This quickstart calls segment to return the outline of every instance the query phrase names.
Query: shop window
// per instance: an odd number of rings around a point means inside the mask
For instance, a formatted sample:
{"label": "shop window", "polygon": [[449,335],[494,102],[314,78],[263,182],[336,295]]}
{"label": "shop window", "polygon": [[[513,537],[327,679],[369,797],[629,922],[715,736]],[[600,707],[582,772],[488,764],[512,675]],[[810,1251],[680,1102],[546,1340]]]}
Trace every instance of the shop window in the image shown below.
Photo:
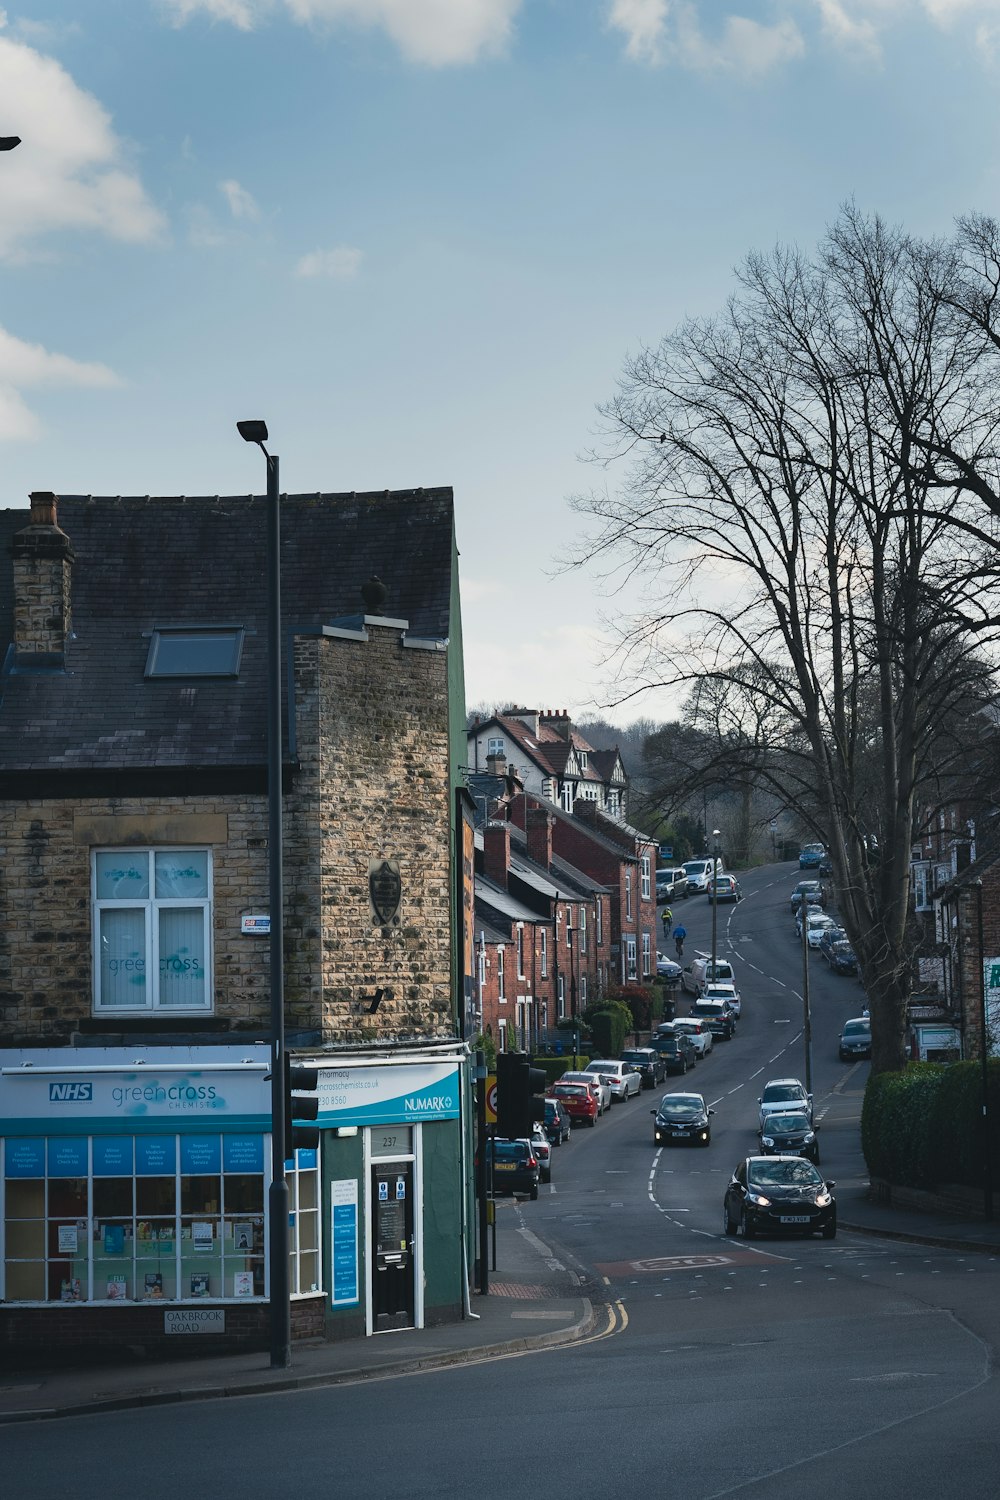
{"label": "shop window", "polygon": [[[0,1294],[7,1302],[228,1300],[265,1297],[265,1199],[264,1144],[261,1135],[153,1135],[7,1140],[5,1144],[4,1227],[4,1283]],[[319,1173],[317,1152],[301,1152],[290,1171],[292,1291],[305,1294],[321,1286],[319,1226]]]}
{"label": "shop window", "polygon": [[213,857],[208,849],[95,850],[92,869],[95,1011],[99,1013],[200,1012],[211,1010],[213,1003],[210,924]]}

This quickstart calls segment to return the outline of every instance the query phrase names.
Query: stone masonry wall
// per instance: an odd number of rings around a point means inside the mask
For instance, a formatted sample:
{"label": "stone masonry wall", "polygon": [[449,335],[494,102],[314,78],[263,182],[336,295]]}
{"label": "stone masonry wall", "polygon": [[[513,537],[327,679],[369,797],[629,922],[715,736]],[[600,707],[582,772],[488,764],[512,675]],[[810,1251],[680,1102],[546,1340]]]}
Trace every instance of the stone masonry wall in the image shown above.
{"label": "stone masonry wall", "polygon": [[[269,999],[267,939],[240,935],[241,914],[267,912],[266,798],[190,798],[171,799],[43,800],[0,806],[0,1037],[5,1045],[59,1045],[93,1015],[92,942],[90,853],[93,845],[211,844],[214,861],[213,914],[215,1019],[232,1029],[258,1031],[267,1026]],[[108,1031],[118,1031],[134,1018],[107,1016]]]}
{"label": "stone masonry wall", "polygon": [[[342,1042],[453,1035],[450,935],[451,881],[449,809],[447,661],[444,652],[403,647],[399,628],[367,623],[367,641],[335,637],[299,639],[296,648],[299,754],[304,768],[298,791],[304,807],[318,800],[321,905],[302,915],[322,921],[322,1031],[326,1041]],[[368,885],[370,859],[398,858],[402,885],[400,921],[391,928],[372,922]],[[389,992],[373,1015],[364,999],[380,988]]]}

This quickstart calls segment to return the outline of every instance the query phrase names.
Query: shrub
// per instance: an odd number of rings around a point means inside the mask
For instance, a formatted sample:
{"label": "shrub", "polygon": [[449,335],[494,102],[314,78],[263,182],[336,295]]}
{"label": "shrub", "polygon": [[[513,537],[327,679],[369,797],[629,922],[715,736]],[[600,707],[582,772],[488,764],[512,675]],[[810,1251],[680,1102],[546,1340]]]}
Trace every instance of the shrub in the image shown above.
{"label": "shrub", "polygon": [[593,1038],[595,1055],[610,1058],[618,1057],[628,1034],[634,1027],[632,1012],[628,1005],[615,1000],[610,1000],[588,1008],[584,1016]]}
{"label": "shrub", "polygon": [[[870,1174],[899,1185],[928,1188],[948,1183],[980,1187],[984,1178],[984,1138],[982,1124],[982,1073],[979,1061],[950,1064],[911,1063],[903,1072],[874,1075],[868,1080],[862,1114],[862,1146]],[[988,1103],[993,1161],[1000,1161],[1000,1060],[988,1063]]]}
{"label": "shrub", "polygon": [[628,1007],[632,1018],[630,1030],[643,1031],[651,1030],[654,1007],[658,1002],[662,1015],[662,999],[650,988],[635,983],[611,987],[610,1000]]}

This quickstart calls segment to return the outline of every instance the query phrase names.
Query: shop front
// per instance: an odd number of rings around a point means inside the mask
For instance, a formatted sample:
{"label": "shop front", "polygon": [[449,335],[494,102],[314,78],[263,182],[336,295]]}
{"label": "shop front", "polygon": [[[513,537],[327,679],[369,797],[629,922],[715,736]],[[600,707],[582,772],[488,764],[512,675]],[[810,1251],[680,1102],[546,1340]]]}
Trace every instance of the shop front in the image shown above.
{"label": "shop front", "polygon": [[[210,1332],[240,1344],[266,1337],[268,1266],[265,1221],[266,1186],[270,1175],[268,1049],[244,1046],[29,1049],[0,1052],[0,1130],[2,1137],[0,1293],[4,1344],[22,1344],[26,1332],[78,1344],[155,1343],[189,1332]],[[315,1292],[319,1292],[318,1161],[302,1153],[292,1175],[293,1194],[307,1204],[313,1177],[313,1247],[309,1247],[308,1209],[303,1216],[304,1236],[293,1236],[293,1272]],[[84,1318],[71,1325],[52,1318],[54,1308]]]}

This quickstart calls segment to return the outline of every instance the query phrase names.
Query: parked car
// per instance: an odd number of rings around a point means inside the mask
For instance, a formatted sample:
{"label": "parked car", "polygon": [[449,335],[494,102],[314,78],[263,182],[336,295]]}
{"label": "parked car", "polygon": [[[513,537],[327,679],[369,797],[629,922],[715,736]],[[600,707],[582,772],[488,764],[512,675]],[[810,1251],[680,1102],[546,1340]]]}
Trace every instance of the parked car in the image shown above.
{"label": "parked car", "polygon": [[654,1047],[627,1049],[622,1052],[622,1060],[628,1062],[638,1070],[644,1088],[652,1088],[661,1083],[666,1075],[665,1063]]}
{"label": "parked car", "polygon": [[821,843],[810,843],[801,848],[799,856],[799,869],[818,868],[822,863],[826,854],[825,846]]}
{"label": "parked car", "polygon": [[597,1093],[589,1083],[582,1084],[566,1083],[558,1080],[550,1089],[550,1094],[565,1110],[574,1124],[580,1123],[593,1127],[596,1123],[600,1112]]}
{"label": "parked car", "polygon": [[816,1167],[802,1157],[781,1158],[751,1155],[738,1165],[726,1190],[724,1200],[724,1231],[731,1236],[740,1231],[747,1239],[760,1232],[778,1233],[791,1232],[808,1235],[819,1232],[827,1239],[835,1238],[837,1225],[836,1202],[832,1192],[835,1183],[825,1181]]}
{"label": "parked car", "polygon": [[855,975],[858,971],[857,957],[847,938],[844,928],[832,927],[822,932],[819,942],[819,949],[827,961],[832,971],[840,974]]}
{"label": "parked car", "polygon": [[811,1122],[813,1115],[813,1099],[799,1080],[792,1078],[768,1080],[759,1099],[759,1124],[762,1129],[768,1114],[776,1112],[786,1112],[791,1109],[805,1110]]}
{"label": "parked car", "polygon": [[688,1037],[695,1049],[699,1059],[703,1058],[712,1050],[714,1038],[712,1033],[704,1022],[691,1017],[677,1018],[674,1024],[675,1030]]}
{"label": "parked car", "polygon": [[843,1061],[871,1056],[872,1041],[870,1017],[858,1018],[847,1020],[843,1028],[839,1044],[839,1059]]}
{"label": "parked car", "polygon": [[724,862],[720,855],[716,858],[704,858],[685,862],[683,867],[688,879],[688,885],[689,893],[706,892],[713,875],[724,873]]}
{"label": "parked car", "polygon": [[662,1035],[654,1038],[654,1044],[663,1061],[667,1073],[686,1074],[689,1067],[693,1065],[687,1039],[672,1035]]}
{"label": "parked car", "polygon": [[790,909],[793,916],[797,913],[799,906],[804,900],[807,905],[825,906],[827,897],[826,888],[820,880],[801,880],[794,888],[790,897]]}
{"label": "parked car", "polygon": [[545,1118],[544,1122],[546,1133],[552,1145],[557,1146],[570,1139],[572,1122],[566,1109],[557,1099],[545,1098]]}
{"label": "parked car", "polygon": [[537,1199],[540,1174],[539,1163],[528,1140],[509,1140],[497,1138],[487,1141],[487,1163],[492,1162],[493,1194],[521,1193],[526,1194],[532,1199]]}
{"label": "parked car", "polygon": [[687,1058],[689,1067],[694,1067],[701,1053],[690,1037],[683,1029],[679,1028],[675,1020],[659,1022],[651,1039],[651,1045],[656,1048],[660,1040],[666,1037],[671,1037],[678,1040],[684,1053]]}
{"label": "parked car", "polygon": [[760,1133],[760,1146],[762,1155],[799,1156],[808,1158],[816,1165],[819,1161],[819,1147],[815,1128],[804,1110],[778,1111],[768,1114]]}
{"label": "parked car", "polygon": [[684,868],[657,869],[656,876],[656,899],[658,905],[668,904],[689,894],[689,886],[688,877]]}
{"label": "parked car", "polygon": [[705,1024],[714,1036],[729,1040],[735,1035],[736,1019],[725,1002],[699,1000],[691,1006],[691,1017]]}
{"label": "parked car", "polygon": [[560,1082],[569,1082],[584,1083],[594,1090],[598,1098],[599,1115],[611,1108],[612,1097],[610,1084],[606,1083],[600,1075],[595,1073],[590,1073],[585,1069],[576,1071],[572,1070],[564,1072],[560,1077]]}
{"label": "parked car", "polygon": [[729,1006],[735,1018],[739,1019],[741,1015],[741,996],[734,983],[719,981],[711,981],[706,986],[700,999],[721,1002]]}
{"label": "parked car", "polygon": [[640,1093],[642,1085],[641,1076],[628,1062],[621,1060],[599,1060],[591,1060],[584,1071],[595,1074],[610,1086],[612,1100],[623,1102],[629,1098]]}
{"label": "parked car", "polygon": [[540,1183],[549,1183],[551,1179],[551,1156],[553,1148],[542,1124],[535,1122],[530,1140],[532,1151],[538,1162]]}
{"label": "parked car", "polygon": [[817,865],[817,873],[821,879],[830,879],[833,875],[833,865],[831,857],[826,853]]}
{"label": "parked car", "polygon": [[715,1110],[707,1108],[702,1094],[668,1093],[663,1096],[657,1109],[650,1111],[654,1116],[654,1143],[661,1144],[684,1140],[708,1147],[711,1139],[710,1117]]}
{"label": "parked car", "polygon": [[716,877],[715,881],[710,886],[707,894],[710,902],[714,902],[720,904],[728,902],[738,903],[743,897],[742,888],[734,875],[724,874]]}
{"label": "parked car", "polygon": [[[818,949],[824,931],[837,926],[835,919],[817,906],[806,906],[804,910],[808,946],[812,949]],[[800,905],[795,921],[796,937],[801,944],[802,939],[803,917],[803,909]]]}
{"label": "parked car", "polygon": [[714,965],[710,957],[705,955],[699,955],[681,970],[681,987],[693,995],[700,995],[709,981],[715,980],[734,983],[735,975],[732,965],[728,960],[716,958]]}
{"label": "parked car", "polygon": [[669,984],[676,984],[681,980],[682,966],[665,954],[657,952],[656,972],[658,978],[665,981]]}

